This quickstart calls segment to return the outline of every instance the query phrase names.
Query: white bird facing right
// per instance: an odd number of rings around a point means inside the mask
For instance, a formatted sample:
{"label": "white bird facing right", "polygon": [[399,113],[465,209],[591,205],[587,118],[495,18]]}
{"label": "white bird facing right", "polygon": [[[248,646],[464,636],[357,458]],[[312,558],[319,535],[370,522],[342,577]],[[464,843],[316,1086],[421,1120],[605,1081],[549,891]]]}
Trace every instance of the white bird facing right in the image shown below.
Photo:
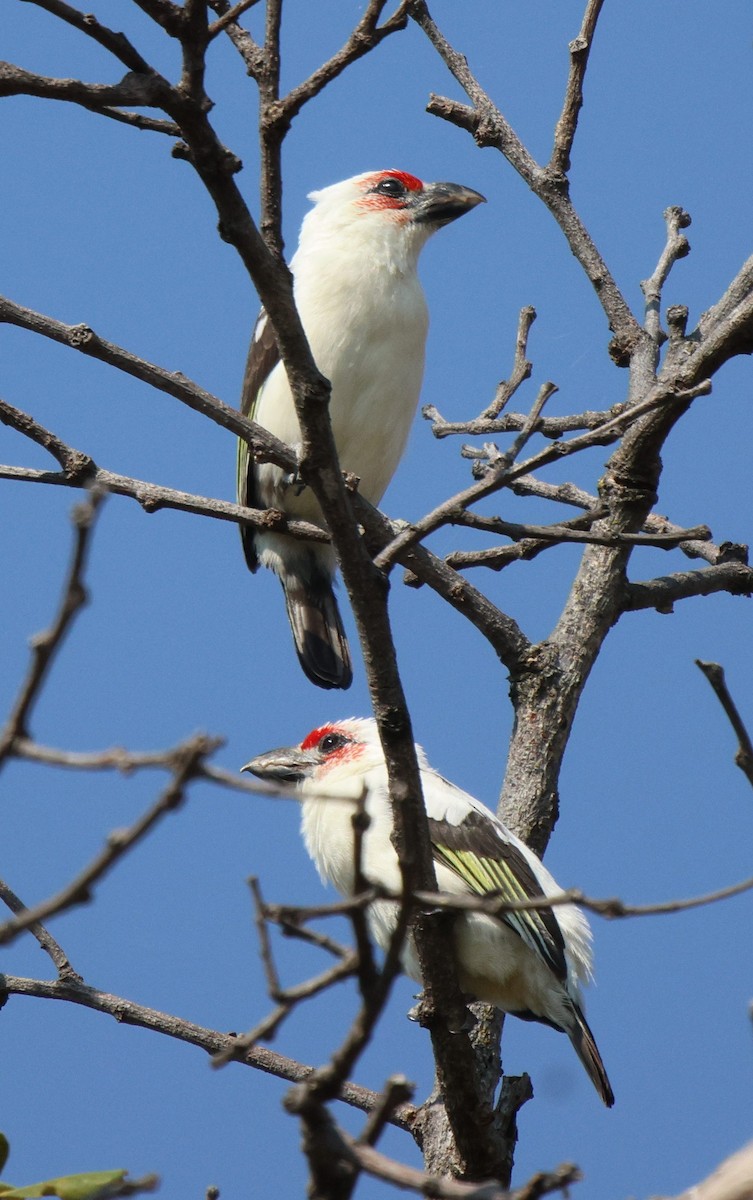
{"label": "white bird facing right", "polygon": [[[592,977],[590,927],[581,910],[566,903],[548,909],[509,912],[498,917],[479,913],[459,913],[453,922],[452,942],[458,981],[463,992],[521,1018],[542,1022],[566,1033],[602,1100],[610,1108],[615,1100],[599,1051],[584,1015],[580,986]],[[374,719],[349,719],[319,727],[298,745],[259,754],[242,768],[264,779],[296,784],[302,795],[302,829],[305,845],[321,876],[345,896],[352,894],[354,877],[353,813],[362,802],[370,821],[361,846],[361,873],[367,881],[399,894],[402,884],[398,860],[390,838],[392,823],[387,770]],[[439,891],[457,895],[495,895],[506,901],[552,896],[562,891],[538,857],[481,803],[432,770],[421,747],[416,746]],[[386,950],[397,921],[398,902],[380,899],[369,907],[369,924],[376,943]],[[418,960],[410,936],[403,949],[402,966],[409,976],[421,982]]]}
{"label": "white bird facing right", "polygon": [[[428,320],[426,304],[417,273],[418,255],[431,234],[485,200],[478,192],[454,183],[426,183],[404,172],[391,170],[366,173],[311,194],[316,206],[304,218],[298,249],[291,262],[296,305],[317,367],[331,383],[330,418],[341,467],[359,477],[361,495],[378,505],[403,453],[421,389]],[[349,652],[332,586],[336,563],[331,546],[294,540],[289,534],[240,529],[248,568],[254,572],[259,564],[270,568],[280,577],[299,661],[308,677],[322,688],[347,688],[353,679]],[[300,447],[301,435],[293,400],[271,326],[263,310],[255,326],[243,387],[242,411],[292,447]],[[323,515],[312,493],[272,464],[254,464],[244,441],[238,441],[238,501],[245,506],[278,508],[289,516],[324,526]]]}

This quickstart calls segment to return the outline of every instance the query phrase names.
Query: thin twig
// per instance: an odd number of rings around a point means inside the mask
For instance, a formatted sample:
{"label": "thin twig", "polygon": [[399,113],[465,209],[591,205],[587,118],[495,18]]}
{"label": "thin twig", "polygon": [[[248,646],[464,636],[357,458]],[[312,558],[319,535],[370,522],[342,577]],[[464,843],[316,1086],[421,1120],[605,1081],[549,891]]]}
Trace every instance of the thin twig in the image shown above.
{"label": "thin twig", "polygon": [[446,893],[416,892],[414,898],[418,904],[439,909],[480,912],[493,916],[502,916],[507,912],[537,911],[573,904],[599,915],[607,919],[616,919],[673,914],[711,905],[753,890],[753,876],[733,884],[695,897],[641,905],[629,904],[616,897],[602,899],[590,897],[578,889],[569,889],[548,896],[516,901],[499,900],[488,894],[484,897],[473,895],[451,895]]}
{"label": "thin twig", "polygon": [[0,945],[9,943],[36,922],[45,920],[73,906],[89,902],[92,888],[129,850],[145,837],[164,815],[176,809],[183,802],[186,786],[200,773],[201,760],[222,744],[222,739],[196,735],[185,743],[175,769],[174,777],[152,806],[129,828],[112,832],[99,854],[68,884],[55,895],[39,903],[0,926]]}
{"label": "thin twig", "polygon": [[380,1103],[374,1108],[357,1139],[357,1144],[374,1146],[388,1123],[391,1114],[397,1106],[412,1100],[415,1090],[415,1084],[411,1083],[404,1075],[393,1075],[386,1082],[380,1094]]}
{"label": "thin twig", "polygon": [[[261,426],[248,420],[236,409],[228,405],[179,372],[171,372],[144,359],[123,348],[100,337],[87,325],[68,325],[53,318],[17,304],[5,297],[0,297],[0,323],[8,323],[41,335],[53,341],[111,366],[167,394],[236,435],[247,439],[256,456],[294,472],[297,465],[295,456],[290,449]],[[13,409],[6,404],[5,410]]]}
{"label": "thin twig", "polygon": [[330,540],[328,533],[320,527],[307,522],[289,518],[279,509],[252,509],[229,501],[180,491],[150,482],[118,474],[95,465],[90,473],[72,476],[66,474],[0,464],[0,479],[10,479],[22,482],[81,489],[93,486],[104,494],[113,493],[136,501],[148,516],[164,510],[173,510],[270,531],[284,532],[297,539],[324,543]]}
{"label": "thin twig", "polygon": [[241,16],[252,7],[259,3],[261,0],[239,0],[239,2],[229,7],[225,13],[209,26],[208,34],[211,40],[230,25],[236,23]]}
{"label": "thin twig", "polygon": [[[456,435],[492,437],[521,430],[527,421],[528,414],[516,412],[505,413],[494,419],[477,418],[467,421],[446,421],[435,405],[424,405],[421,411],[424,418],[432,422],[432,433],[438,439]],[[625,411],[626,405],[621,402],[605,410],[589,410],[579,413],[553,417],[540,417],[535,431],[547,439],[557,439],[567,432],[596,429],[613,417]],[[472,457],[463,450],[463,457]]]}
{"label": "thin twig", "polygon": [[663,213],[667,228],[667,240],[654,272],[648,279],[641,281],[641,286],[645,299],[645,329],[658,347],[666,340],[666,335],[662,329],[660,313],[662,290],[674,263],[688,254],[690,247],[687,239],[680,231],[691,225],[691,217],[680,206],[670,206]]}
{"label": "thin twig", "polygon": [[[590,544],[610,546],[626,545],[647,546],[668,551],[689,540],[687,534],[698,540],[711,537],[711,532],[703,525],[691,530],[675,533],[598,533],[593,531],[568,528],[566,524],[543,526],[519,524],[494,518],[493,522],[500,534],[511,538],[519,545],[498,547],[477,551],[456,551],[446,555],[446,562],[456,570],[482,566],[495,570],[501,569],[515,559],[529,558],[547,546],[551,547],[564,544]],[[524,540],[528,544],[521,550],[517,548]],[[594,520],[603,518],[604,513],[593,516]]]}
{"label": "thin twig", "polygon": [[570,168],[570,159],[580,111],[583,104],[583,84],[594,34],[604,0],[588,0],[579,35],[569,44],[570,60],[570,69],[561,113],[555,129],[554,144],[549,169],[566,176]]}
{"label": "thin twig", "polygon": [[469,69],[467,58],[450,45],[431,16],[425,0],[414,0],[409,13],[422,29],[450,72],[472,101],[470,106],[439,96],[431,96],[427,111],[471,132],[478,145],[496,147],[549,210],[559,225],[573,253],[583,268],[609,321],[622,355],[628,359],[645,336],[562,185],[561,172],[539,165]]}
{"label": "thin twig", "polygon": [[[141,1027],[199,1047],[211,1055],[230,1047],[236,1036],[210,1029],[88,986],[68,981],[52,981],[31,979],[4,974],[0,978],[0,993],[7,995],[22,995],[77,1004],[113,1017],[121,1024]],[[293,1083],[303,1082],[313,1074],[314,1068],[262,1047],[248,1049],[240,1062],[246,1065]],[[346,1081],[341,1087],[338,1098],[355,1108],[368,1113],[380,1102],[380,1093]],[[413,1105],[401,1105],[391,1116],[390,1123],[405,1129],[410,1128],[415,1112]]]}
{"label": "thin twig", "polygon": [[640,417],[670,404],[686,404],[695,396],[709,394],[711,383],[706,380],[687,391],[678,391],[659,381],[641,401],[605,423],[597,429],[565,441],[552,444],[522,463],[511,466],[491,467],[480,481],[445,501],[418,521],[406,527],[376,556],[375,563],[383,570],[409,547],[414,545],[447,522],[451,514],[511,484],[516,478],[596,444],[606,434],[613,435],[615,439]]}
{"label": "thin twig", "polygon": [[753,595],[753,569],[743,562],[732,560],[698,570],[680,572],[646,581],[628,583],[625,588],[622,607],[625,612],[651,608],[661,613],[670,613],[678,601],[693,597],[714,595],[721,592],[748,597]]}
{"label": "thin twig", "polygon": [[[64,981],[77,982],[82,982],[82,977],[73,969],[66,954],[58,943],[40,922],[36,921],[29,925],[29,930],[36,939],[41,947],[50,957],[57,970],[59,978]],[[20,915],[26,912],[26,907],[5,881],[0,880],[0,899],[15,915]]]}
{"label": "thin twig", "polygon": [[268,931],[269,909],[262,896],[258,878],[250,877],[248,882],[253,896],[255,912],[255,922],[259,939],[260,953],[267,982],[267,990],[271,1000],[276,1001],[276,1008],[249,1031],[237,1038],[231,1057],[221,1054],[214,1057],[212,1065],[218,1067],[243,1053],[261,1040],[268,1040],[274,1037],[282,1023],[300,1002],[313,997],[337,983],[356,974],[358,966],[358,953],[348,949],[343,950],[339,960],[332,968],[293,987],[282,988],[273,953]]}
{"label": "thin twig", "polygon": [[524,306],[519,314],[512,371],[508,381],[502,380],[498,386],[493,402],[481,413],[479,420],[490,420],[497,419],[512,397],[524,381],[530,377],[533,365],[527,358],[528,339],[531,327],[537,316],[534,306]]}
{"label": "thin twig", "polygon": [[514,463],[536,430],[542,410],[549,399],[557,390],[557,385],[550,381],[546,381],[540,387],[530,411],[522,428],[508,449],[500,455],[499,466],[509,467]]}
{"label": "thin twig", "polygon": [[738,746],[734,759],[737,766],[742,770],[749,782],[753,785],[753,743],[726,683],[724,669],[717,663],[696,659],[696,664],[706,677],[717,697],[727,717],[738,740]]}
{"label": "thin twig", "polygon": [[43,9],[60,20],[72,26],[82,33],[96,42],[112,54],[130,70],[138,73],[151,71],[149,64],[122,32],[117,32],[101,24],[93,14],[80,11],[62,0],[32,0],[36,7]]}
{"label": "thin twig", "polygon": [[12,706],[9,718],[0,736],[0,768],[12,752],[15,738],[28,736],[28,726],[31,715],[55,656],[75,618],[87,602],[87,593],[84,582],[84,576],[92,534],[97,514],[102,501],[102,494],[92,493],[86,501],[74,508],[71,519],[74,526],[74,543],[69,568],[57,614],[49,628],[33,637],[31,660],[26,677]]}

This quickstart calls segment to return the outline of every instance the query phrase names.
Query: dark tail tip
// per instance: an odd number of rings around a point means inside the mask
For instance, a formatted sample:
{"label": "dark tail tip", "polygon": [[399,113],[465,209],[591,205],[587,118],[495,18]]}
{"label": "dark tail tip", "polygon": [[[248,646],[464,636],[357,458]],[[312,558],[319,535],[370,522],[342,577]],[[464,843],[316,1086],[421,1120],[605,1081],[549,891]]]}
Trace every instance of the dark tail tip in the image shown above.
{"label": "dark tail tip", "polygon": [[573,1003],[572,1012],[574,1019],[572,1027],[567,1031],[574,1048],[605,1105],[610,1108],[614,1105],[615,1099],[603,1062],[592,1033],[579,1007]]}
{"label": "dark tail tip", "polygon": [[288,614],[299,660],[306,675],[316,685],[325,689],[347,689],[351,686],[353,675],[349,649],[338,607],[329,578],[318,575],[304,583],[299,577],[289,575],[282,581]]}

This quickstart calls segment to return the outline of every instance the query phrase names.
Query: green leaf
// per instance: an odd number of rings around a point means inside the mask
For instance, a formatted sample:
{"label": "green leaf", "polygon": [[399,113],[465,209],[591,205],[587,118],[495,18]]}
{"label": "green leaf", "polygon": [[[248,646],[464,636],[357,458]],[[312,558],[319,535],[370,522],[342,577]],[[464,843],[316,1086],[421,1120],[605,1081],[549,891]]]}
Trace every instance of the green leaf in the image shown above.
{"label": "green leaf", "polygon": [[60,1177],[24,1187],[15,1187],[5,1184],[0,1184],[0,1195],[3,1200],[32,1200],[43,1197],[57,1197],[61,1200],[108,1200],[112,1197],[132,1195],[140,1191],[151,1191],[157,1186],[157,1179],[153,1175],[140,1180],[126,1181],[126,1170],[112,1171],[90,1172]]}

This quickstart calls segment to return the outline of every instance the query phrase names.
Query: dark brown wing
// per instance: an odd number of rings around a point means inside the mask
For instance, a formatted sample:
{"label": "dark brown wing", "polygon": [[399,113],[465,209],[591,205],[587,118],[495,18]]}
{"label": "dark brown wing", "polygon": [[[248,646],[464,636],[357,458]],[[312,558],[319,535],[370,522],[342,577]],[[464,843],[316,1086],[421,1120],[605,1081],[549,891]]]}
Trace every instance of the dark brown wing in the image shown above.
{"label": "dark brown wing", "polygon": [[[518,901],[543,896],[542,888],[529,864],[517,846],[504,839],[492,819],[472,810],[459,825],[429,818],[430,834],[435,858],[461,878],[470,891],[479,895],[494,894],[505,900]],[[564,937],[552,908],[504,913],[500,916],[549,967],[562,982],[567,978]]]}

